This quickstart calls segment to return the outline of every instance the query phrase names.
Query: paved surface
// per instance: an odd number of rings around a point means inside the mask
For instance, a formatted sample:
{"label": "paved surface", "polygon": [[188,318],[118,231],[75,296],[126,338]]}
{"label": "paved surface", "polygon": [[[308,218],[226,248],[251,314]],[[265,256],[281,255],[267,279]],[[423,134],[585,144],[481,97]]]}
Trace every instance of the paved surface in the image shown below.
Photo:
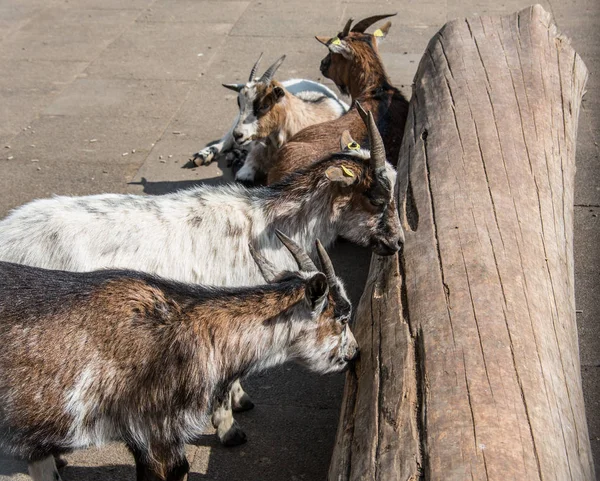
{"label": "paved surface", "polygon": [[[219,84],[245,80],[256,57],[264,50],[266,64],[285,52],[288,56],[277,78],[306,77],[319,80],[318,65],[326,50],[311,37],[336,33],[350,15],[357,18],[379,13],[400,12],[381,51],[393,82],[407,93],[422,52],[431,36],[449,19],[468,15],[509,13],[528,5],[527,0],[405,0],[395,1],[287,0],[217,1],[183,0],[0,0],[0,216],[30,199],[58,194],[79,195],[107,192],[161,194],[202,181],[218,182],[228,179],[223,164],[191,170],[181,169],[191,154],[227,130],[236,111],[235,98]],[[189,449],[192,481],[217,480],[313,481],[325,478],[336,427],[343,380],[341,376],[320,378],[288,366],[246,383],[257,404],[256,410],[236,416],[250,437],[248,445],[226,451],[209,434]],[[591,72],[587,95],[580,118],[575,218],[576,291],[586,405],[597,469],[600,473],[600,299],[599,295],[600,181],[598,135],[600,123],[600,8],[597,0],[543,0],[542,5],[553,12],[560,28],[569,36]],[[64,480],[130,480],[135,477],[130,457],[120,445],[84,451],[69,456],[70,465],[63,472]],[[341,244],[333,255],[347,281],[357,302],[368,263],[368,252]],[[25,464],[0,458],[0,480],[27,480]]]}

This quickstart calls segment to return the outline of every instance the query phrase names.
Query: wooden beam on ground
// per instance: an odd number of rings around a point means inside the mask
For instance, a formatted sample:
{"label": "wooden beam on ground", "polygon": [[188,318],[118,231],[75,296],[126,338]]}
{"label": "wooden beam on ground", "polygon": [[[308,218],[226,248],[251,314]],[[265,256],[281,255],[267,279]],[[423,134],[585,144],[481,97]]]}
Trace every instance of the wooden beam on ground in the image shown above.
{"label": "wooden beam on ground", "polygon": [[402,259],[373,257],[369,279],[357,312],[355,332],[362,349],[356,373],[348,375],[341,418],[329,475],[329,481],[364,480],[595,480],[583,402],[574,301],[573,240],[573,201],[575,148],[579,108],[587,77],[586,66],[554,25],[549,14],[538,5],[508,16],[451,21],[432,39],[418,68],[399,164],[398,197],[407,237]]}

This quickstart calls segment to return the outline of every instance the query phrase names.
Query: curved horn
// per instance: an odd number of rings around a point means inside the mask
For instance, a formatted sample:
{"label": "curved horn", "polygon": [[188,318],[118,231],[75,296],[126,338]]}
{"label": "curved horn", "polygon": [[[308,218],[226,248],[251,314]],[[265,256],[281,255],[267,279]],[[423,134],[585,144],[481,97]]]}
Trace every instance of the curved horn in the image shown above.
{"label": "curved horn", "polygon": [[271,81],[273,76],[277,70],[281,65],[285,59],[287,55],[283,55],[268,68],[259,80],[259,82],[267,84]]}
{"label": "curved horn", "polygon": [[258,65],[263,56],[263,52],[262,51],[258,59],[253,66],[249,76],[249,82],[252,82],[254,79]]}
{"label": "curved horn", "polygon": [[375,171],[380,171],[385,169],[386,154],[382,138],[374,119],[371,111],[366,112],[358,100],[355,104],[360,115],[368,130],[370,149],[371,165]]}
{"label": "curved horn", "polygon": [[381,170],[385,170],[386,153],[382,138],[374,119],[371,110],[368,113],[368,123],[367,125],[369,134],[371,163],[376,172]]}
{"label": "curved horn", "polygon": [[276,234],[279,239],[284,245],[292,255],[296,261],[300,269],[304,271],[319,271],[313,262],[305,251],[295,242],[290,238],[277,229]]}
{"label": "curved horn", "polygon": [[383,19],[397,15],[397,13],[392,14],[378,15],[369,17],[364,19],[357,23],[351,31],[354,32],[364,33],[366,29],[376,22]]}
{"label": "curved horn", "polygon": [[347,22],[341,34],[342,38],[343,37],[347,36],[350,31],[350,28],[354,19],[352,18],[350,18]]}
{"label": "curved horn", "polygon": [[226,88],[234,91],[239,93],[244,86],[243,84],[222,84],[222,86]]}
{"label": "curved horn", "polygon": [[274,265],[269,261],[261,254],[259,253],[251,243],[248,244],[250,253],[261,273],[266,282],[271,283],[276,276],[277,275],[277,271]]}
{"label": "curved horn", "polygon": [[326,276],[328,283],[330,287],[336,284],[337,278],[334,269],[333,264],[321,242],[317,238],[316,243],[317,251],[323,272]]}
{"label": "curved horn", "polygon": [[367,113],[359,101],[355,101],[355,103],[357,110],[363,121],[366,127],[367,126],[368,128],[368,115]]}

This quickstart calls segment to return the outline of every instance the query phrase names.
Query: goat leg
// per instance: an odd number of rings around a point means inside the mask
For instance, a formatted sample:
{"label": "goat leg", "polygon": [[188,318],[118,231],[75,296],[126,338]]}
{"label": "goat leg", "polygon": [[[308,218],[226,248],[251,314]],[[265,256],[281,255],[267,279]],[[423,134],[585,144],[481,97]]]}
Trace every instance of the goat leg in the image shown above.
{"label": "goat leg", "polygon": [[232,385],[230,390],[231,394],[231,406],[233,412],[241,412],[250,410],[254,408],[254,404],[247,393],[244,390],[240,383],[240,379],[236,379]]}
{"label": "goat leg", "polygon": [[247,437],[239,425],[234,419],[231,407],[231,401],[232,395],[231,390],[228,390],[223,398],[219,398],[215,404],[212,416],[212,424],[217,430],[217,435],[220,441],[223,445],[228,447],[240,445],[247,441]]}
{"label": "goat leg", "polygon": [[32,461],[28,462],[28,472],[33,481],[61,481],[61,478],[56,467],[54,456],[50,455],[40,460]]}
{"label": "goat leg", "polygon": [[127,445],[134,457],[136,466],[136,481],[183,481],[189,470],[189,464],[185,455],[185,444],[182,442],[175,442],[171,444],[157,443],[152,443],[148,450],[139,448],[133,445]]}

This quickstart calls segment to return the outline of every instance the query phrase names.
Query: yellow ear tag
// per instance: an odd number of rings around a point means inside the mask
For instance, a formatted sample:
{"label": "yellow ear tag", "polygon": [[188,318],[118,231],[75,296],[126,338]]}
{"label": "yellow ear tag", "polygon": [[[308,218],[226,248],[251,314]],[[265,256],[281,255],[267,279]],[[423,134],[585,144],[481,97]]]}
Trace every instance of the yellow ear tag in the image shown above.
{"label": "yellow ear tag", "polygon": [[381,29],[378,29],[372,34],[376,37],[383,37],[384,35],[384,34]]}
{"label": "yellow ear tag", "polygon": [[339,38],[337,37],[335,37],[331,42],[332,45],[341,45],[341,42]]}
{"label": "yellow ear tag", "polygon": [[350,150],[358,150],[360,149],[360,145],[356,142],[354,141],[347,144],[347,148]]}
{"label": "yellow ear tag", "polygon": [[355,176],[353,172],[349,169],[342,165],[341,167],[343,172],[345,176],[349,177],[353,177]]}

